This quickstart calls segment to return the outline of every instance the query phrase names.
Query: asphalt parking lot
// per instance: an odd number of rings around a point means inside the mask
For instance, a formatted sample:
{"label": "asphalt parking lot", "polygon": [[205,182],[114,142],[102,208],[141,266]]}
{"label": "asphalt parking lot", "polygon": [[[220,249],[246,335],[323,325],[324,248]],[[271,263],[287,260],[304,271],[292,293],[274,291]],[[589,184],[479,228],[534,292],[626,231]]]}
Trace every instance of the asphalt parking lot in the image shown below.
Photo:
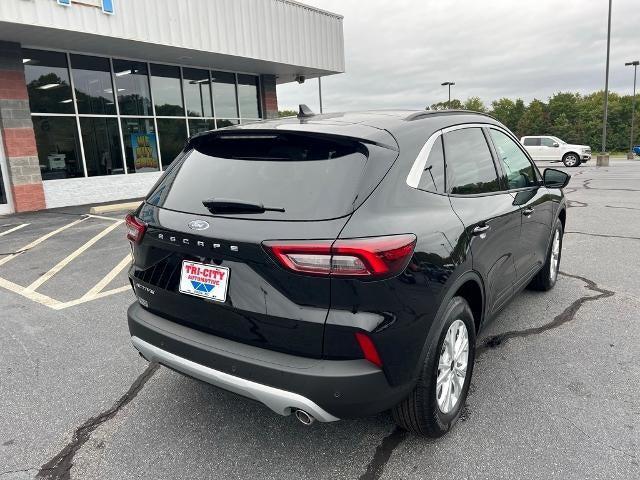
{"label": "asphalt parking lot", "polygon": [[574,176],[566,190],[570,202],[560,275],[556,288],[548,293],[523,291],[482,334],[471,390],[462,420],[448,436],[433,442],[397,430],[389,415],[304,427],[292,417],[279,417],[260,405],[185,377],[163,367],[149,366],[130,345],[125,310],[133,299],[126,277],[129,249],[124,237],[123,212],[100,217],[86,216],[79,209],[0,217],[0,479],[251,478],[296,479],[495,478],[640,478],[640,183],[640,161],[618,161],[600,169],[593,164],[568,170]]}

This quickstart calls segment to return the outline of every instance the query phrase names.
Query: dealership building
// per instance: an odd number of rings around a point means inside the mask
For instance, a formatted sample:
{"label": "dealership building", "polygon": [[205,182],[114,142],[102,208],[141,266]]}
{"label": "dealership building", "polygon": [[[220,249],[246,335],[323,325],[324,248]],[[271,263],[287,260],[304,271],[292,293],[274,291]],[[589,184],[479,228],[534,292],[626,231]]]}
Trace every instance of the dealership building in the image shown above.
{"label": "dealership building", "polygon": [[183,147],[186,138],[195,133],[277,116],[276,84],[320,77],[344,71],[342,16],[288,0],[1,0],[0,13],[0,214],[141,197],[146,193]]}

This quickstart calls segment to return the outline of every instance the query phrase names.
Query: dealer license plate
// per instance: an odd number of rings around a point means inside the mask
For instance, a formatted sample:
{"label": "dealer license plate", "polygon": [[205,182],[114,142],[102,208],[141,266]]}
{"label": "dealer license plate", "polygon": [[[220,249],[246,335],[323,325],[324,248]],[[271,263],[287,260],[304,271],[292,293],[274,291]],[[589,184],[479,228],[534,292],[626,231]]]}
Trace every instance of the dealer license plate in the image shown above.
{"label": "dealer license plate", "polygon": [[186,294],[206,298],[220,302],[225,302],[227,293],[227,289],[229,278],[229,268],[184,260],[182,264],[179,291]]}

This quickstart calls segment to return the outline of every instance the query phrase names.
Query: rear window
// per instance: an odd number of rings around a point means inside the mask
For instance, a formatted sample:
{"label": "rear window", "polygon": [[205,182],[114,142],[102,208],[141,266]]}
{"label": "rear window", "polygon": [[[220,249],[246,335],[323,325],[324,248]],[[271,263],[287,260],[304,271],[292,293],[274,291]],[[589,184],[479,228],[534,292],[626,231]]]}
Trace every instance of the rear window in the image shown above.
{"label": "rear window", "polygon": [[366,193],[362,191],[363,175],[368,161],[369,149],[362,143],[333,137],[283,133],[274,134],[230,132],[217,135],[207,135],[193,140],[193,147],[161,181],[147,199],[149,203],[167,209],[205,215],[212,215],[202,202],[211,199],[228,199],[261,204],[265,207],[285,210],[245,214],[224,214],[239,218],[281,220],[313,220],[334,218],[350,214],[363,200]]}

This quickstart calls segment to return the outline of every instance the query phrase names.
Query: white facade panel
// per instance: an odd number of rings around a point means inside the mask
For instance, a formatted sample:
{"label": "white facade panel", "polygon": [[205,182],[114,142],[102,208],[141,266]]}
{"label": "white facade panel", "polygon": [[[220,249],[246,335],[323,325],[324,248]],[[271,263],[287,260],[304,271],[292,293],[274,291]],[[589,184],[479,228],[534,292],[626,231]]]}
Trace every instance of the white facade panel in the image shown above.
{"label": "white facade panel", "polygon": [[[0,5],[0,40],[20,41],[26,45],[45,42],[52,48],[70,49],[69,43],[74,43],[77,51],[94,51],[107,45],[113,55],[113,48],[128,49],[130,58],[147,58],[161,55],[165,57],[172,48],[174,57],[181,52],[184,60],[178,63],[189,63],[188,57],[196,57],[194,64],[202,63],[201,53],[213,53],[218,66],[227,57],[238,57],[271,66],[264,73],[289,73],[297,71],[312,76],[344,72],[344,48],[341,16],[320,10],[288,0],[115,0],[115,15],[104,14],[101,9],[87,4],[86,0],[64,7],[57,4],[56,0],[1,0]],[[60,35],[60,30],[64,30],[66,35]]]}
{"label": "white facade panel", "polygon": [[55,208],[69,206],[108,202],[117,200],[142,198],[147,194],[161,175],[161,172],[149,172],[126,175],[118,175],[52,180],[43,181],[46,204],[47,208]]}

